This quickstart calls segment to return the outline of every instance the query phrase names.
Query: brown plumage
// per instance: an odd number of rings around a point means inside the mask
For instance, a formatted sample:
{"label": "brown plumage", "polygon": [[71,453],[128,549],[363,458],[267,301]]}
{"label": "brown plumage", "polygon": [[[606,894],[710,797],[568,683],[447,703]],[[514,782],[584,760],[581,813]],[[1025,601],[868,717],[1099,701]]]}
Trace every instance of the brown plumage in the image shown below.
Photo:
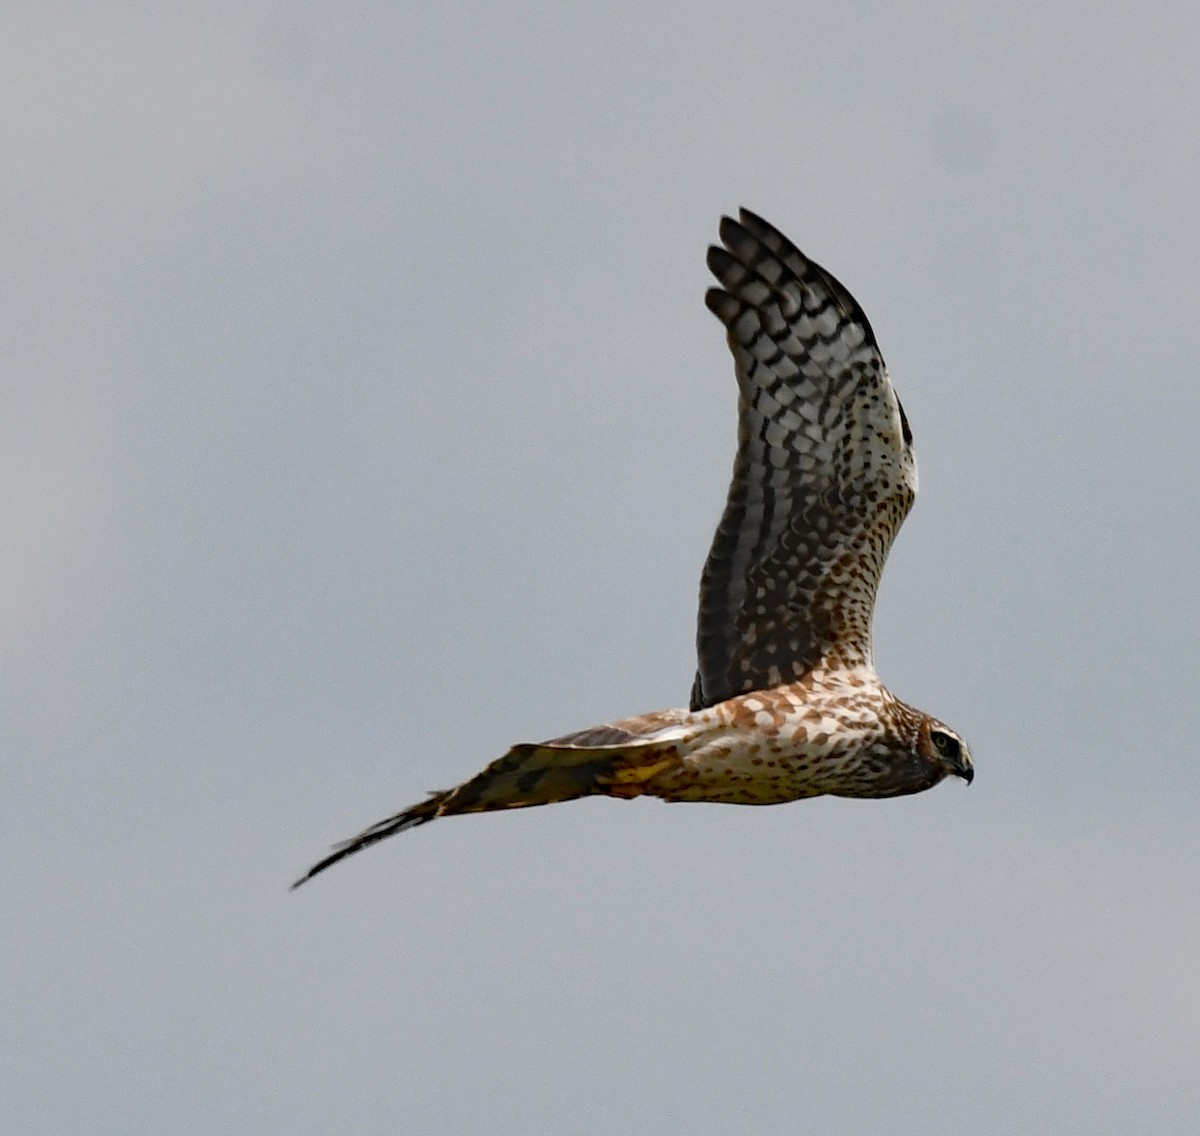
{"label": "brown plumage", "polygon": [[771,805],[813,796],[888,797],[924,791],[951,774],[970,782],[974,771],[966,744],[948,726],[895,698],[875,675],[870,629],[878,584],[892,542],[916,496],[917,480],[911,430],[890,381],[868,320],[846,289],[761,218],[743,209],[738,220],[721,219],[722,247],[711,246],[707,261],[720,286],[709,289],[705,302],[726,327],[739,389],[738,446],[729,496],[702,575],[697,639],[698,665],[689,708],[658,711],[541,743],[516,745],[470,780],[376,824],[340,845],[297,881],[296,886],[343,858],[397,832],[443,816],[554,803],[592,795]]}

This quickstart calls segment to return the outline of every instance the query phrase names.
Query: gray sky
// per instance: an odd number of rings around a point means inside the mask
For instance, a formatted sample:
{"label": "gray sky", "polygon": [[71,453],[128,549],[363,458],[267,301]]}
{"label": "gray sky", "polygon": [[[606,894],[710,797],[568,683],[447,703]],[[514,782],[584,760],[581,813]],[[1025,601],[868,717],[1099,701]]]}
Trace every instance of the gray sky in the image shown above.
{"label": "gray sky", "polygon": [[[603,3],[506,6],[242,4],[156,14],[137,6],[8,5],[0,19],[3,407],[0,429],[5,906],[2,1107],[20,1133],[654,1133],[1191,1134],[1200,1108],[1200,906],[1197,537],[1200,17],[1194,4],[658,5]],[[704,253],[723,211],[759,210],[847,284],[868,311],[916,432],[923,493],[892,554],[876,625],[879,666],[892,689],[962,731],[976,755],[977,781],[887,803],[822,800],[765,810],[597,801],[440,823],[379,846],[291,896],[285,885],[338,837],[472,773],[508,745],[687,700],[697,583],[733,459],[734,383],[720,327],[703,307]]]}

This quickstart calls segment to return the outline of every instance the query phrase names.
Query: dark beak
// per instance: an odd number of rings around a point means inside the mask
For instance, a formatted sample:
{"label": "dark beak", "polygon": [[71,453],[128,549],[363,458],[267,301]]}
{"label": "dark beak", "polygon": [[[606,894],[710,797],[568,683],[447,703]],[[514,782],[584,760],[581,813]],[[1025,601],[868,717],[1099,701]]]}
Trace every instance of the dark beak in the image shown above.
{"label": "dark beak", "polygon": [[953,774],[963,779],[968,785],[973,781],[974,775],[973,765],[969,754],[963,746],[963,751],[958,755],[958,759],[951,767]]}

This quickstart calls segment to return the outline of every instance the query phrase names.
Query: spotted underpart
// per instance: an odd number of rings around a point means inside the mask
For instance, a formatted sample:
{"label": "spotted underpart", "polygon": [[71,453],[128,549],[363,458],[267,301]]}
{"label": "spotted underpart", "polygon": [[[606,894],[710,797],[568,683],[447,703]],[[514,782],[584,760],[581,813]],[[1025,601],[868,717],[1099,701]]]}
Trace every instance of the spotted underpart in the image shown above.
{"label": "spotted underpart", "polygon": [[465,783],[387,818],[338,846],[296,884],[385,837],[443,816],[528,807],[594,795],[764,805],[821,795],[878,798],[921,792],[952,774],[970,781],[974,773],[967,745],[948,726],[895,698],[875,675],[870,628],[879,581],[891,545],[916,496],[917,478],[910,426],[889,379],[870,324],[847,290],[762,219],[746,210],[720,223],[722,246],[709,248],[708,263],[720,286],[710,289],[705,301],[726,327],[739,389],[738,446],[728,500],[703,571],[697,632],[698,666],[689,709],[661,710],[536,744],[518,744]]}

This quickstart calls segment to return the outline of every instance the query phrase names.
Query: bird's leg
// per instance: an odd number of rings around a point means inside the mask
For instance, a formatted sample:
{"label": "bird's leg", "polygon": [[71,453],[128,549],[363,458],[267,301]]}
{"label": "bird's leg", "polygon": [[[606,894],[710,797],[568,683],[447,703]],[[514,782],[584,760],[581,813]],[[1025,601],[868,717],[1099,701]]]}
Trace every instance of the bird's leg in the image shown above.
{"label": "bird's leg", "polygon": [[617,767],[611,774],[603,774],[596,777],[596,782],[604,794],[616,798],[631,799],[647,792],[647,783],[660,773],[677,765],[680,759],[672,756],[650,764]]}

